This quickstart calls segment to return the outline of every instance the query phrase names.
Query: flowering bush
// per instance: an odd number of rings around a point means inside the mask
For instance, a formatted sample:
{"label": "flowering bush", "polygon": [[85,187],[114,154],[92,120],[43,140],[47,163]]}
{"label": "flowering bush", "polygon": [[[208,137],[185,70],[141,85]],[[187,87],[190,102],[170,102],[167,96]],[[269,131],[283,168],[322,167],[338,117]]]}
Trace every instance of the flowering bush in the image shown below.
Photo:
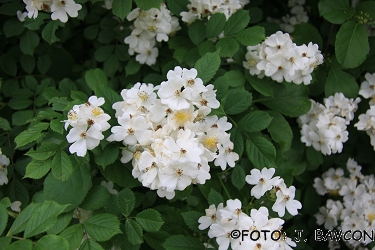
{"label": "flowering bush", "polygon": [[285,0],[279,1],[253,0],[0,0],[0,48],[0,249],[56,249],[69,250],[112,249],[195,249],[375,249],[374,240],[357,238],[375,231],[374,189],[375,111],[375,0]]}

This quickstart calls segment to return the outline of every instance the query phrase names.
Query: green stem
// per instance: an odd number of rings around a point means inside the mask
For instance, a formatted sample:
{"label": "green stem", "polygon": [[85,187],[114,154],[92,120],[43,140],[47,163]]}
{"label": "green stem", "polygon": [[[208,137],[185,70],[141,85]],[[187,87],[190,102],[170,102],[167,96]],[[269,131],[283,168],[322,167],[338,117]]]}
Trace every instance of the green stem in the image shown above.
{"label": "green stem", "polygon": [[8,211],[8,215],[14,218],[17,218],[18,214],[14,213],[10,211]]}
{"label": "green stem", "polygon": [[228,197],[228,199],[232,199],[231,198],[228,191],[225,186],[220,176],[218,175],[220,174],[217,174],[219,181],[224,190],[224,191]]}

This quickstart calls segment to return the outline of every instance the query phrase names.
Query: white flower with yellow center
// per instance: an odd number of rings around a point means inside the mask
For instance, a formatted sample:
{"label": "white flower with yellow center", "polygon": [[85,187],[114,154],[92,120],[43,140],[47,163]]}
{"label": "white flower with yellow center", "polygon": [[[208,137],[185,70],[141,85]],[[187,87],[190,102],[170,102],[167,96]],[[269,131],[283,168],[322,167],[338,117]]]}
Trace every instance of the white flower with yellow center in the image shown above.
{"label": "white flower with yellow center", "polygon": [[9,157],[8,159],[4,154],[3,156],[2,152],[0,148],[0,185],[3,185],[8,183],[7,172],[7,167],[10,163]]}
{"label": "white flower with yellow center", "polygon": [[276,177],[272,178],[275,172],[275,168],[263,168],[262,171],[261,171],[257,169],[252,169],[250,173],[252,174],[246,176],[246,182],[251,185],[256,185],[252,188],[251,192],[251,195],[258,199],[264,195],[267,191],[271,190],[274,185],[278,182],[279,178],[280,177]]}
{"label": "white flower with yellow center", "polygon": [[174,77],[165,82],[165,81],[161,83],[161,86],[158,92],[158,94],[161,100],[161,103],[168,105],[172,110],[176,110],[187,109],[191,106],[189,102],[188,101],[190,98],[190,91],[183,89],[184,85],[184,80],[180,77]]}
{"label": "white flower with yellow center", "polygon": [[181,162],[188,161],[196,163],[200,163],[201,162],[200,155],[204,152],[198,146],[197,139],[183,140],[185,139],[178,139],[175,141],[172,137],[165,139],[164,144],[167,150],[171,155],[172,159],[175,159],[180,161]]}
{"label": "white flower with yellow center", "polygon": [[172,114],[168,115],[168,124],[170,124],[171,128],[176,130],[180,128],[183,128],[187,122],[193,122],[195,118],[195,116],[197,112],[194,112],[194,108],[195,107],[191,106],[187,109],[183,109],[175,111]]}
{"label": "white flower with yellow center", "polygon": [[146,133],[150,125],[145,122],[145,118],[140,116],[134,117],[127,113],[125,113],[120,117],[118,117],[118,123],[122,126],[115,126],[111,128],[112,135],[107,138],[108,141],[123,141],[124,144],[129,145],[136,145],[139,139],[144,136],[144,133]]}
{"label": "white flower with yellow center", "polygon": [[66,138],[69,143],[73,143],[69,148],[70,154],[77,153],[77,155],[82,157],[86,155],[87,150],[91,150],[98,146],[100,142],[104,137],[101,131],[101,127],[98,123],[91,126],[87,130],[87,123],[83,120],[79,120],[76,126],[72,128]]}
{"label": "white flower with yellow center", "polygon": [[292,186],[288,188],[286,187],[285,183],[281,183],[278,187],[279,187],[279,189],[276,193],[277,199],[273,206],[272,205],[272,210],[278,213],[279,217],[283,217],[285,214],[285,207],[291,215],[297,215],[298,211],[297,210],[302,208],[302,204],[298,201],[294,200],[295,194],[295,190],[296,190],[294,186]]}
{"label": "white flower with yellow center", "polygon": [[154,88],[153,84],[140,83],[138,82],[130,89],[126,92],[126,97],[128,98],[125,100],[129,103],[135,103],[138,107],[138,108],[143,106],[144,107],[148,109],[149,109],[156,99],[156,93],[153,92]]}
{"label": "white flower with yellow center", "polygon": [[68,13],[70,17],[77,17],[78,15],[78,11],[83,7],[79,4],[77,4],[72,0],[53,0],[53,2],[51,6],[51,13],[52,11],[51,18],[53,20],[57,20],[58,18],[61,22],[66,23],[68,19]]}

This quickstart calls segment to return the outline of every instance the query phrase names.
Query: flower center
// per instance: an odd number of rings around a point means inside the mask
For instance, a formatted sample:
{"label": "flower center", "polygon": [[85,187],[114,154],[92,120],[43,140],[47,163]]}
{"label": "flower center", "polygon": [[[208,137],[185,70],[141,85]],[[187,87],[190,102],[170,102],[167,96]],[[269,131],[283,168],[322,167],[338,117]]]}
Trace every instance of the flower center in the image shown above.
{"label": "flower center", "polygon": [[172,119],[175,120],[176,123],[180,125],[182,125],[186,123],[186,122],[191,120],[192,117],[190,113],[189,113],[185,111],[182,110],[175,112]]}
{"label": "flower center", "polygon": [[175,98],[176,97],[180,97],[181,93],[181,91],[180,90],[176,90],[174,93]]}
{"label": "flower center", "polygon": [[368,219],[370,222],[374,220],[375,218],[375,213],[369,213],[368,215]]}
{"label": "flower center", "polygon": [[189,79],[187,82],[188,87],[189,86],[193,86],[195,83],[194,79]]}
{"label": "flower center", "polygon": [[257,64],[256,60],[253,58],[249,60],[248,59],[249,66],[252,67],[256,66]]}
{"label": "flower center", "polygon": [[142,91],[138,92],[138,97],[143,101],[147,101],[148,99],[148,95],[145,91]]}
{"label": "flower center", "polygon": [[206,148],[212,150],[210,151],[214,151],[216,148],[218,141],[217,137],[206,137],[203,141],[202,143]]}
{"label": "flower center", "polygon": [[92,110],[92,114],[95,116],[98,116],[104,113],[102,109],[98,107],[96,107]]}
{"label": "flower center", "polygon": [[182,176],[183,174],[183,170],[179,169],[178,170],[177,168],[176,173],[178,176]]}

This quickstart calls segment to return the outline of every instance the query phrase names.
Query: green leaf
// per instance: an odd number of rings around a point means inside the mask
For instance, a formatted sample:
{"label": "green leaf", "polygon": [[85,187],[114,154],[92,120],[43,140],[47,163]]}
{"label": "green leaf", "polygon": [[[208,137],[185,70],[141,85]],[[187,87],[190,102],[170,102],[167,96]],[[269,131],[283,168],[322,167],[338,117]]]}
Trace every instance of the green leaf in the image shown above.
{"label": "green leaf", "polygon": [[300,23],[296,25],[295,24],[293,35],[293,42],[297,44],[298,45],[306,44],[306,45],[310,42],[312,42],[318,44],[319,48],[323,49],[323,40],[318,29],[310,24],[306,23]]}
{"label": "green leaf", "polygon": [[261,79],[255,76],[253,76],[249,74],[247,74],[246,77],[251,86],[257,91],[261,94],[268,97],[273,97],[273,90],[269,82],[266,78],[263,78]]}
{"label": "green leaf", "polygon": [[353,76],[347,73],[336,67],[332,67],[329,72],[328,75],[325,86],[325,93],[326,97],[333,95],[336,93],[342,92],[346,98],[355,98],[358,96],[359,88],[358,84]]}
{"label": "green leaf", "polygon": [[51,130],[60,134],[63,134],[64,129],[63,128],[63,123],[61,123],[61,119],[53,119],[55,120],[51,120],[50,125]]}
{"label": "green leaf", "polygon": [[104,250],[104,248],[99,244],[93,240],[89,238],[88,239],[87,238],[79,248],[79,250]]}
{"label": "green leaf", "polygon": [[187,11],[187,5],[190,3],[189,0],[177,0],[179,1],[173,0],[166,0],[168,8],[173,14],[174,12],[174,15],[179,16],[182,11]]}
{"label": "green leaf", "polygon": [[121,162],[117,161],[115,163],[108,166],[102,172],[106,179],[123,187],[133,188],[141,185],[139,181],[138,180],[133,178],[131,171],[132,166],[128,165],[130,167],[124,166]]}
{"label": "green leaf", "polygon": [[163,245],[166,250],[177,250],[175,249],[182,250],[204,250],[205,248],[203,244],[199,241],[194,238],[188,236],[182,235],[173,235],[166,240]]}
{"label": "green leaf", "polygon": [[119,233],[122,233],[120,229],[120,222],[116,216],[112,214],[97,214],[85,220],[84,225],[87,232],[91,237],[97,241],[106,241],[113,237],[115,235]]}
{"label": "green leaf", "polygon": [[239,45],[237,41],[233,38],[227,37],[229,38],[223,38],[219,40],[216,44],[216,49],[219,50],[220,48],[220,56],[223,57],[231,57],[238,51],[239,47]]}
{"label": "green leaf", "polygon": [[36,19],[32,18],[25,18],[24,25],[24,27],[28,28],[30,30],[39,30],[40,28],[40,26],[44,24],[44,20],[49,19],[50,19],[50,14],[44,13],[39,11],[38,16]]}
{"label": "green leaf", "polygon": [[148,232],[155,232],[159,231],[161,227],[164,223],[159,212],[153,209],[147,209],[139,213],[135,216],[136,221],[140,224],[143,229]]}
{"label": "green leaf", "polygon": [[33,102],[32,100],[26,98],[22,98],[18,97],[17,98],[13,98],[9,101],[8,106],[13,109],[16,110],[21,110],[26,108],[30,106]]}
{"label": "green leaf", "polygon": [[51,20],[53,21],[49,21],[47,25],[44,28],[42,32],[42,38],[47,42],[50,44],[54,43],[55,42],[60,41],[60,39],[56,37],[55,33],[59,26],[60,26],[61,22],[58,20]]}
{"label": "green leaf", "polygon": [[68,250],[69,248],[69,243],[62,237],[57,235],[49,234],[50,235],[46,235],[40,239],[38,241],[34,247],[34,250],[46,250],[55,249]]}
{"label": "green leaf", "polygon": [[0,205],[0,234],[1,236],[6,227],[8,220],[8,213],[6,208],[1,204]]}
{"label": "green leaf", "polygon": [[213,204],[217,207],[219,203],[224,203],[224,201],[222,195],[213,189],[211,189],[208,195],[208,202],[211,206]]}
{"label": "green leaf", "polygon": [[240,71],[236,70],[231,70],[224,74],[224,77],[227,82],[228,80],[228,85],[235,88],[238,87],[243,87],[246,80],[245,76]]}
{"label": "green leaf", "polygon": [[203,42],[199,45],[199,50],[198,48],[199,54],[200,56],[204,56],[205,54],[210,52],[214,52],[216,51],[215,47],[213,43],[213,41],[207,40]]}
{"label": "green leaf", "polygon": [[101,186],[93,186],[88,193],[84,200],[80,205],[80,208],[82,208],[86,210],[96,210],[103,207],[105,205],[106,201],[110,195],[105,187]]}
{"label": "green leaf", "polygon": [[199,226],[199,222],[198,221],[200,217],[204,216],[204,214],[196,211],[190,211],[182,213],[181,214],[182,216],[185,222],[185,223],[188,227],[189,228],[195,232],[199,233],[203,232],[197,227]]}
{"label": "green leaf", "polygon": [[126,76],[134,75],[135,74],[140,70],[141,66],[141,64],[140,64],[133,58],[131,58],[125,67]]}
{"label": "green leaf", "polygon": [[53,161],[49,160],[45,162],[41,161],[33,160],[27,165],[26,169],[26,173],[24,177],[25,178],[39,179],[43,177],[48,173],[52,166],[52,162]]}
{"label": "green leaf", "polygon": [[234,148],[233,151],[237,153],[239,155],[240,159],[243,153],[244,148],[244,144],[243,137],[241,131],[236,128],[233,128],[231,131],[230,135],[230,139],[233,143],[234,144]]}
{"label": "green leaf", "polygon": [[22,147],[23,146],[41,137],[41,132],[49,127],[49,123],[39,123],[35,125],[24,131],[18,135],[15,139],[16,144],[17,144],[16,148]]}
{"label": "green leaf", "polygon": [[[162,245],[169,236],[169,234],[164,231],[158,231],[160,232],[152,233],[148,233],[144,234],[144,239],[146,242],[152,249],[157,250],[165,250],[163,246]],[[128,249],[127,247],[126,249]]]}
{"label": "green leaf", "polygon": [[38,59],[37,63],[37,67],[41,74],[46,74],[51,67],[52,62],[51,61],[50,56],[47,54],[45,54]]}
{"label": "green leaf", "polygon": [[319,204],[321,204],[321,196],[318,194],[317,193],[315,189],[312,185],[308,185],[305,192],[303,202],[303,208],[308,214],[313,215],[319,212]]}
{"label": "green leaf", "polygon": [[133,192],[128,188],[126,188],[117,194],[117,203],[119,207],[122,214],[126,217],[128,217],[134,208],[135,204],[135,196]]}
{"label": "green leaf", "polygon": [[0,205],[2,205],[6,208],[10,207],[11,206],[11,202],[9,198],[10,197],[4,197],[4,198],[0,200]]}
{"label": "green leaf", "polygon": [[224,32],[225,36],[229,36],[237,34],[237,33],[245,28],[248,24],[250,20],[250,16],[248,11],[241,9],[240,9],[237,11],[231,16],[229,18],[225,25]]}
{"label": "green leaf", "polygon": [[55,201],[60,204],[71,204],[65,211],[70,211],[79,205],[83,200],[91,186],[91,174],[88,170],[87,167],[76,164],[71,175],[66,181],[62,181],[57,179],[50,173],[47,177],[44,182],[44,200],[50,200]]}
{"label": "green leaf", "polygon": [[244,111],[249,107],[251,106],[252,102],[252,94],[244,90],[235,90],[230,92],[229,93],[227,99],[224,106],[224,109],[227,114],[238,114]]}
{"label": "green leaf", "polygon": [[122,100],[119,94],[109,87],[107,86],[102,85],[97,87],[95,92],[96,96],[104,97],[104,98],[106,102],[102,105],[103,109],[108,111],[108,113],[111,113],[113,109],[111,108],[113,103],[117,102],[121,100]]}
{"label": "green leaf", "polygon": [[354,68],[359,66],[365,61],[366,57],[370,50],[368,38],[367,33],[363,25],[357,23],[353,21],[349,21],[343,24],[337,34],[335,44],[335,49],[337,60],[344,68]]}
{"label": "green leaf", "polygon": [[20,61],[22,67],[28,74],[32,74],[33,70],[34,71],[36,63],[35,60],[35,58],[29,55],[22,55]]}
{"label": "green leaf", "polygon": [[87,84],[90,88],[92,90],[95,92],[96,88],[103,85],[106,86],[108,85],[108,81],[106,76],[104,72],[100,69],[96,68],[98,69],[91,69],[85,73],[85,80]]}
{"label": "green leaf", "polygon": [[105,45],[101,47],[100,47],[95,51],[94,56],[97,61],[102,62],[106,61],[112,54],[114,52],[115,48],[115,46],[113,45]]}
{"label": "green leaf", "polygon": [[198,77],[202,79],[204,83],[207,83],[213,78],[217,71],[219,67],[221,62],[220,57],[219,55],[220,51],[217,51],[213,53],[208,53],[206,54],[201,58],[197,61],[194,68],[197,69],[198,73]]}
{"label": "green leaf", "polygon": [[341,24],[354,15],[355,11],[354,9],[350,7],[349,2],[349,0],[320,0],[318,6],[320,15],[322,16],[330,22],[334,24]]}
{"label": "green leaf", "polygon": [[225,24],[226,22],[226,18],[224,14],[222,13],[215,13],[215,14],[211,16],[207,23],[206,28],[207,39],[208,38],[213,38],[219,36],[219,35],[224,29]]}
{"label": "green leaf", "polygon": [[56,223],[58,214],[61,214],[68,205],[60,205],[54,202],[49,201],[45,201],[33,214],[30,219],[25,229],[24,237],[27,238],[38,234],[48,230],[49,229]]}
{"label": "green leaf", "polygon": [[12,3],[4,3],[7,1],[2,1],[1,0],[2,4],[0,7],[0,14],[10,16],[15,16],[17,11],[17,10],[21,10],[25,7],[23,3],[17,2],[13,2],[12,0]]}
{"label": "green leaf", "polygon": [[242,118],[238,124],[238,127],[243,130],[247,132],[258,132],[266,128],[271,123],[272,119],[272,118],[267,112],[263,111],[252,111]]}
{"label": "green leaf", "polygon": [[228,91],[229,85],[228,79],[224,76],[219,76],[221,77],[216,78],[213,84],[216,91],[216,98],[219,100],[221,100],[225,95]]}
{"label": "green leaf", "polygon": [[[100,155],[95,155],[95,162],[104,169],[105,169],[105,167],[113,163],[118,157],[119,153],[119,149],[118,145],[114,144],[110,144],[106,146]],[[106,157],[103,157],[104,156]]]}
{"label": "green leaf", "polygon": [[124,19],[128,14],[131,10],[132,6],[132,1],[130,0],[114,0],[112,4],[112,10],[113,14],[119,17],[123,21]]}
{"label": "green leaf", "polygon": [[140,244],[143,242],[143,235],[141,226],[135,221],[131,219],[127,219],[125,223],[125,233],[128,239],[133,245]]}
{"label": "green leaf", "polygon": [[27,240],[19,240],[14,242],[10,245],[5,248],[4,250],[21,250],[19,249],[26,250],[32,250],[33,248],[33,242],[31,240],[25,239]]}
{"label": "green leaf", "polygon": [[303,85],[298,85],[292,84],[288,86],[285,86],[281,84],[271,82],[269,83],[273,89],[274,96],[275,97],[261,100],[260,102],[265,105],[269,108],[282,114],[293,117],[297,117],[302,115],[308,112],[311,107],[311,103],[308,94],[309,91],[307,87]]}
{"label": "green leaf", "polygon": [[160,9],[160,6],[162,2],[162,0],[151,0],[153,1],[147,0],[135,0],[136,5],[141,9],[144,10],[148,10],[152,8],[156,8]]}
{"label": "green leaf", "polygon": [[10,245],[12,238],[10,237],[1,237],[0,240],[0,245],[4,248],[5,248]]}
{"label": "green leaf", "polygon": [[2,129],[6,131],[12,130],[11,129],[10,125],[8,121],[9,120],[3,119],[5,118],[0,117],[0,129]]}
{"label": "green leaf", "polygon": [[119,60],[115,54],[112,54],[104,63],[103,71],[105,72],[108,77],[113,77],[113,76],[117,71],[119,67]]}
{"label": "green leaf", "polygon": [[316,151],[313,147],[306,147],[306,157],[308,162],[316,169],[323,163],[323,156],[321,152],[320,151]]}
{"label": "green leaf", "polygon": [[16,63],[14,59],[11,55],[7,54],[2,54],[0,58],[0,64],[2,71],[8,75],[12,76],[16,76],[17,72],[17,67]]}
{"label": "green leaf", "polygon": [[192,23],[192,24],[188,26],[188,33],[189,37],[194,44],[198,45],[205,39],[206,33],[206,27],[203,21],[197,20]]}
{"label": "green leaf", "polygon": [[281,145],[283,146],[283,151],[285,152],[289,150],[290,149],[293,137],[293,133],[291,128],[287,120],[280,114],[276,112],[272,111],[268,111],[268,112],[273,119],[267,128],[267,129],[270,134],[272,139],[277,142]]}
{"label": "green leaf", "polygon": [[20,48],[23,53],[32,56],[36,47],[37,47],[40,41],[38,34],[36,32],[29,30],[28,30],[21,36],[20,43]]}
{"label": "green leaf", "polygon": [[63,213],[57,216],[57,221],[48,231],[47,229],[47,234],[58,234],[68,227],[67,226],[71,223],[73,217],[72,216],[73,212],[66,212],[68,213]]}
{"label": "green leaf", "polygon": [[55,178],[64,181],[68,179],[73,170],[73,166],[69,157],[66,152],[62,151],[58,151],[54,157],[52,161],[52,173]]}
{"label": "green leaf", "polygon": [[231,181],[232,183],[238,190],[242,189],[245,185],[246,181],[245,180],[246,176],[245,172],[241,166],[237,164],[234,168],[231,174]]}
{"label": "green leaf", "polygon": [[7,39],[8,38],[13,36],[17,36],[21,34],[22,34],[23,30],[24,30],[23,23],[18,20],[18,18],[13,18],[8,20],[4,23],[3,30],[3,31]]}
{"label": "green leaf", "polygon": [[264,27],[256,26],[252,26],[254,27],[247,28],[243,30],[236,34],[236,38],[242,45],[249,46],[254,46],[262,42],[265,38],[265,31]]}
{"label": "green leaf", "polygon": [[54,143],[48,142],[43,142],[40,147],[38,147],[35,151],[32,147],[25,155],[29,156],[36,160],[42,161],[46,160],[56,154],[56,152],[60,150],[61,148],[60,146]]}
{"label": "green leaf", "polygon": [[85,38],[89,39],[87,40],[92,40],[96,38],[98,35],[99,29],[99,25],[95,24],[96,25],[92,25],[85,28],[84,33]]}
{"label": "green leaf", "polygon": [[265,167],[273,167],[274,165],[274,161],[276,156],[276,152],[275,148],[272,143],[260,135],[254,134],[247,139],[246,146],[246,150],[249,158],[255,167],[261,169]]}
{"label": "green leaf", "polygon": [[13,223],[9,231],[9,235],[13,235],[18,233],[24,231],[31,217],[34,213],[42,204],[40,203],[29,204],[24,210],[21,211],[21,212]]}
{"label": "green leaf", "polygon": [[74,250],[78,248],[82,240],[83,234],[83,229],[82,224],[76,224],[66,228],[62,233],[61,231],[60,236],[64,238],[69,244],[69,250]]}
{"label": "green leaf", "polygon": [[[15,201],[19,201],[23,204],[29,204],[29,193],[24,184],[28,184],[25,182],[21,182],[18,178],[14,178],[18,176],[14,174],[13,179],[13,180],[8,183],[4,191],[10,199],[10,200]],[[18,168],[17,163],[19,162],[16,162],[16,169]],[[24,166],[26,164],[19,164]]]}

